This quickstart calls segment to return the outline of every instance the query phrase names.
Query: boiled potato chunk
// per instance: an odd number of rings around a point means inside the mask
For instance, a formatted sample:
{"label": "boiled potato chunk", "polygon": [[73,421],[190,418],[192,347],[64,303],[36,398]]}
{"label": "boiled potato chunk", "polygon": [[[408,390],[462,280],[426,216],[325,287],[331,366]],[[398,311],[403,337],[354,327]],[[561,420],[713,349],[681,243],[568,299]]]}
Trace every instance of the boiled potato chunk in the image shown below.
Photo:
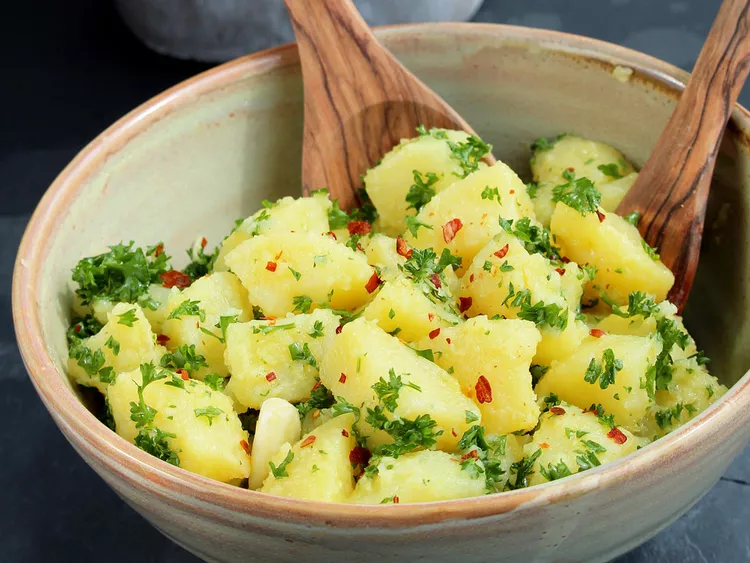
{"label": "boiled potato chunk", "polygon": [[416,343],[417,348],[429,348],[433,350],[436,363],[454,375],[461,385],[464,394],[472,398],[482,414],[482,424],[490,434],[507,434],[518,431],[530,431],[536,426],[540,413],[532,386],[532,380],[529,368],[541,335],[532,322],[517,319],[499,320],[490,320],[485,316],[477,316],[459,326],[440,329],[439,334]]}
{"label": "boiled potato chunk", "polygon": [[529,478],[529,485],[540,484],[588,469],[618,459],[635,451],[646,442],[634,436],[625,428],[612,429],[601,422],[594,412],[584,412],[579,408],[565,402],[548,412],[544,413],[540,419],[540,427],[535,431],[532,441],[524,447],[527,460],[541,450],[533,466],[533,472]]}
{"label": "boiled potato chunk", "polygon": [[646,437],[655,439],[665,435],[702,412],[727,392],[727,388],[719,383],[717,379],[709,374],[705,367],[698,364],[695,358],[684,358],[675,360],[672,369],[672,378],[666,390],[660,390],[656,392],[656,401],[644,422],[640,434]]}
{"label": "boiled potato chunk", "polygon": [[590,264],[596,266],[597,272],[593,285],[619,304],[627,304],[628,295],[633,291],[641,291],[655,296],[658,302],[664,300],[674,281],[673,273],[658,259],[654,260],[645,249],[644,242],[636,228],[614,213],[606,213],[601,221],[594,212],[584,215],[560,202],[556,207],[551,222],[551,230],[565,248],[566,256],[580,264]]}
{"label": "boiled potato chunk", "polygon": [[[80,360],[70,357],[68,361],[68,372],[79,384],[96,388],[104,394],[109,381],[118,373],[131,371],[138,368],[141,363],[156,362],[165,352],[164,348],[155,344],[150,325],[141,308],[137,305],[126,303],[117,303],[107,315],[106,323],[99,333],[84,340],[80,343],[92,353],[99,351],[103,354],[104,362],[100,367],[105,369],[103,382],[101,369],[97,374],[88,373],[80,364]],[[111,367],[113,371],[108,373],[107,367]]]}
{"label": "boiled potato chunk", "polygon": [[108,320],[108,313],[110,313],[116,303],[106,299],[97,298],[87,305],[82,305],[80,296],[76,295],[74,298],[73,307],[74,316],[81,318],[83,318],[87,315],[92,315],[96,320],[102,324],[106,324]]}
{"label": "boiled potato chunk", "polygon": [[[479,410],[472,401],[462,394],[459,383],[439,366],[418,355],[411,349],[379,328],[376,323],[360,318],[344,326],[340,334],[335,336],[332,344],[323,360],[320,376],[323,383],[336,397],[340,396],[356,406],[373,409],[381,404],[373,387],[381,379],[389,381],[389,370],[401,376],[404,384],[409,383],[416,385],[420,390],[404,385],[399,391],[397,407],[393,413],[385,411],[386,416],[414,420],[419,416],[427,414],[437,423],[437,429],[444,431],[437,439],[436,448],[451,451],[455,448],[460,438],[470,425],[466,420],[468,411],[480,418]],[[369,436],[368,445],[390,443],[391,439],[383,432],[374,433],[364,420],[360,423],[367,428],[363,432]]]}
{"label": "boiled potato chunk", "polygon": [[518,176],[504,163],[498,161],[495,165],[476,171],[435,196],[418,214],[416,219],[428,226],[418,228],[416,237],[409,231],[404,236],[409,244],[418,248],[433,248],[439,256],[445,247],[463,259],[463,269],[467,268],[476,255],[492,237],[502,231],[498,218],[516,219],[526,216],[531,211],[525,186]]}
{"label": "boiled potato chunk", "polygon": [[275,457],[285,444],[295,443],[300,440],[301,432],[301,423],[298,411],[294,405],[282,399],[276,398],[269,398],[261,405],[253,439],[251,462],[251,474],[248,485],[250,489],[260,488],[270,472],[269,462]]}
{"label": "boiled potato chunk", "polygon": [[[645,379],[648,367],[654,364],[656,357],[661,350],[661,343],[657,338],[606,334],[598,338],[589,336],[569,357],[554,362],[535,388],[538,397],[542,398],[555,394],[565,401],[585,409],[594,404],[600,404],[607,414],[614,415],[615,422],[636,433],[651,404],[647,391],[640,385]],[[618,370],[614,368],[614,382],[609,382],[609,377],[604,375],[593,382],[589,382],[584,379],[593,359],[603,369],[605,365],[604,356],[606,350],[612,350],[616,361],[622,362],[622,368]]]}
{"label": "boiled potato chunk", "polygon": [[382,329],[410,343],[426,336],[433,330],[458,324],[461,320],[452,300],[442,301],[434,296],[427,286],[428,282],[415,282],[402,275],[391,281],[387,281],[363,312],[364,318],[376,321]]}
{"label": "boiled potato chunk", "polygon": [[564,357],[571,353],[588,332],[583,323],[576,320],[582,285],[579,268],[573,263],[566,264],[564,268],[554,268],[546,257],[537,253],[531,255],[516,237],[504,231],[492,238],[476,256],[463,278],[460,294],[463,303],[471,304],[466,312],[470,316],[481,314],[492,316],[499,315],[508,318],[517,318],[521,310],[520,306],[513,306],[514,296],[525,291],[530,292],[530,302],[532,306],[540,302],[547,306],[558,306],[558,314],[566,317],[565,328],[553,327],[546,323],[540,324],[542,339],[537,349],[534,363],[547,365],[555,359]]}
{"label": "boiled potato chunk", "polygon": [[318,367],[330,345],[339,322],[338,317],[328,310],[317,310],[310,314],[292,315],[269,325],[269,321],[253,321],[233,324],[228,327],[225,361],[232,375],[225,390],[243,410],[250,408],[259,409],[267,398],[276,397],[292,402],[298,402],[307,399],[318,375]]}
{"label": "boiled potato chunk", "polygon": [[281,317],[298,309],[294,297],[308,297],[314,306],[325,304],[337,309],[354,309],[366,303],[370,298],[370,292],[367,287],[375,271],[367,262],[365,254],[338,243],[328,236],[310,233],[280,233],[272,236],[258,235],[242,243],[226,257],[226,262],[247,288],[250,301],[261,308],[267,316]]}
{"label": "boiled potato chunk", "polygon": [[[202,379],[206,374],[215,373],[225,378],[229,373],[224,360],[225,345],[220,339],[222,335],[221,330],[216,325],[220,323],[221,317],[236,317],[236,322],[245,322],[252,318],[252,306],[248,300],[247,293],[237,277],[232,272],[217,272],[198,279],[181,292],[171,294],[167,306],[170,313],[162,324],[162,333],[168,337],[167,346],[171,351],[185,345],[194,345],[197,354],[204,356],[208,367],[203,367],[191,375]],[[179,313],[179,308],[189,301],[198,302],[197,306],[204,315],[203,321],[199,316],[181,314],[176,318],[168,318]],[[214,333],[216,337],[206,334],[201,328]]]}
{"label": "boiled potato chunk", "polygon": [[[633,168],[619,151],[606,144],[581,138],[573,135],[564,135],[554,141],[549,142],[534,151],[531,163],[532,178],[539,186],[533,201],[538,221],[548,227],[556,204],[552,200],[554,187],[567,182],[562,175],[564,171],[570,169],[578,177],[585,177],[591,180],[602,194],[601,206],[606,211],[614,211],[637,176]],[[615,175],[608,175],[605,171]]]}
{"label": "boiled potato chunk", "polygon": [[448,141],[457,143],[465,141],[469,135],[461,131],[445,131],[446,139],[437,138],[430,134],[404,140],[384,157],[376,166],[368,170],[364,177],[364,182],[368,194],[379,214],[381,228],[386,234],[395,235],[404,231],[406,215],[414,214],[414,210],[407,209],[409,205],[405,198],[414,182],[414,170],[419,171],[423,176],[429,173],[437,174],[438,180],[431,187],[438,193],[458,180],[463,170],[449,148]]}
{"label": "boiled potato chunk", "polygon": [[[349,459],[351,451],[357,445],[352,428],[354,414],[346,414],[332,419],[305,436],[291,448],[285,446],[275,457],[273,463],[277,470],[269,474],[260,490],[266,493],[287,497],[330,502],[346,502],[354,488],[353,470]],[[282,467],[287,459],[289,460],[280,472],[278,468]]]}
{"label": "boiled potato chunk", "polygon": [[[156,411],[153,422],[153,427],[175,436],[166,438],[170,449],[179,459],[179,466],[189,471],[224,482],[246,478],[250,476],[250,458],[246,452],[248,436],[235,412],[230,398],[201,382],[191,379],[186,381],[171,373],[165,378],[149,383],[143,391],[144,403]],[[107,390],[107,400],[116,425],[116,433],[134,444],[139,431],[131,417],[131,405],[139,402],[138,387],[142,382],[141,370],[137,369],[130,372],[119,374]],[[182,387],[170,385],[175,380],[182,383]]]}
{"label": "boiled potato chunk", "polygon": [[309,197],[296,198],[284,197],[268,208],[264,208],[242,222],[222,243],[220,251],[214,265],[214,271],[225,271],[230,268],[226,263],[226,256],[243,242],[259,234],[266,235],[284,234],[291,231],[321,234],[329,231],[328,212],[332,205],[326,193],[318,192]]}
{"label": "boiled potato chunk", "polygon": [[487,493],[484,476],[462,469],[458,458],[442,451],[430,451],[426,450],[403,455],[395,459],[386,457],[381,459],[377,466],[377,474],[372,477],[365,475],[359,479],[349,502],[359,504],[403,503],[426,502],[480,496]]}

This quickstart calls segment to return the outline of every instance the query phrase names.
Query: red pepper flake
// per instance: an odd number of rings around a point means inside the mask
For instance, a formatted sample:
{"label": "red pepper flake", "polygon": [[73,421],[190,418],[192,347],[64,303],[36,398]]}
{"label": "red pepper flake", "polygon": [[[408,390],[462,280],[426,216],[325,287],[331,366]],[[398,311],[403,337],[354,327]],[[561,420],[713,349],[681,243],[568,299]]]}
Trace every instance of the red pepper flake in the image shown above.
{"label": "red pepper flake", "polygon": [[432,284],[437,288],[441,288],[442,283],[441,282],[440,275],[436,273],[435,273],[430,276],[430,277]]}
{"label": "red pepper flake", "polygon": [[347,229],[350,235],[350,236],[357,235],[365,235],[370,233],[371,227],[370,223],[366,221],[352,221],[347,224]]}
{"label": "red pepper flake", "polygon": [[455,218],[445,224],[442,228],[444,241],[447,245],[453,240],[456,234],[463,226],[461,219]]}
{"label": "red pepper flake", "polygon": [[176,287],[182,289],[190,286],[191,280],[189,276],[177,270],[173,270],[160,274],[163,287],[169,288]]}
{"label": "red pepper flake", "polygon": [[157,334],[156,340],[159,345],[165,345],[170,339],[169,337],[163,334],[159,334],[158,336]]}
{"label": "red pepper flake", "polygon": [[326,234],[332,237],[333,239],[337,241],[337,237],[335,233],[332,231],[330,231]]}
{"label": "red pepper flake", "polygon": [[342,436],[348,438],[349,436],[349,434],[347,430],[346,429],[342,429]]}
{"label": "red pepper flake", "polygon": [[555,268],[555,270],[560,276],[564,276],[566,272],[566,270],[562,268]]}
{"label": "red pepper flake", "polygon": [[272,261],[268,261],[266,265],[265,269],[271,272],[275,272],[277,269],[277,263]]}
{"label": "red pepper flake", "polygon": [[550,408],[550,413],[554,414],[555,415],[563,415],[567,412],[562,407],[556,406],[554,406]]}
{"label": "red pepper flake", "polygon": [[478,455],[476,450],[471,450],[471,451],[461,456],[461,461],[464,461],[468,459],[478,459]]}
{"label": "red pepper flake", "polygon": [[321,385],[321,383],[318,379],[312,388],[312,391],[316,391]]}
{"label": "red pepper flake", "polygon": [[574,172],[575,169],[573,167],[569,167],[568,169],[567,167],[567,171],[572,172]]}
{"label": "red pepper flake", "polygon": [[454,437],[458,437],[456,436],[458,435],[455,429],[453,428],[452,427],[451,432]]}
{"label": "red pepper flake", "polygon": [[268,382],[271,382],[277,379],[276,373],[272,371],[268,373],[265,377]]}
{"label": "red pepper flake", "polygon": [[473,283],[475,278],[475,275],[472,273],[470,276],[470,283]]}
{"label": "red pepper flake", "polygon": [[459,300],[459,311],[462,313],[470,309],[472,305],[473,300],[472,297],[460,297]]}
{"label": "red pepper flake", "polygon": [[201,242],[201,247],[204,248],[206,247],[207,243],[207,239],[204,237],[202,237]]}
{"label": "red pepper flake", "polygon": [[494,255],[499,259],[503,258],[507,255],[509,248],[509,244],[507,244],[499,250],[495,252],[494,251]]}
{"label": "red pepper flake", "polygon": [[433,313],[428,313],[428,319],[431,323],[434,320],[435,316]]}
{"label": "red pepper flake", "polygon": [[246,440],[242,440],[238,443],[240,443],[240,445],[246,453],[247,454],[249,455],[250,453],[250,447],[247,441]]}
{"label": "red pepper flake", "polygon": [[347,376],[343,373],[340,374],[339,382],[343,384],[347,383],[346,382]]}
{"label": "red pepper flake", "polygon": [[335,333],[338,334],[342,333],[343,325],[340,325],[335,329]]}
{"label": "red pepper flake", "polygon": [[620,445],[624,444],[627,440],[627,436],[617,427],[613,427],[607,434],[607,437],[613,440],[616,444]]}
{"label": "red pepper flake", "polygon": [[163,252],[164,251],[164,247],[163,244],[158,244],[155,249],[154,252],[154,257],[156,258],[160,256]]}
{"label": "red pepper flake", "polygon": [[598,218],[600,223],[604,221],[606,217],[604,213],[597,209],[596,212],[596,214]]}
{"label": "red pepper flake", "polygon": [[432,339],[436,338],[440,333],[440,328],[437,328],[435,329],[428,334],[429,338]]}
{"label": "red pepper flake", "polygon": [[543,442],[541,443],[540,444],[540,448],[545,449],[551,448],[550,447],[549,443]]}
{"label": "red pepper flake", "polygon": [[446,338],[446,342],[447,344],[451,344],[451,340],[450,338]]}
{"label": "red pepper flake", "polygon": [[590,330],[590,335],[594,337],[599,338],[607,334],[606,333],[606,332],[600,329],[594,328]]}
{"label": "red pepper flake", "polygon": [[515,193],[515,190],[513,189],[512,188],[509,192],[511,195]]}
{"label": "red pepper flake", "polygon": [[570,263],[570,259],[566,257],[562,257],[561,260],[564,264]]}
{"label": "red pepper flake", "polygon": [[80,324],[76,324],[74,328],[74,332],[77,333],[79,333],[81,331],[82,327]]}
{"label": "red pepper flake", "polygon": [[368,449],[358,446],[354,447],[349,455],[349,460],[352,465],[366,465],[369,461],[372,454]]}
{"label": "red pepper flake", "polygon": [[365,289],[367,290],[368,294],[372,294],[379,286],[382,283],[376,271],[372,275],[366,284]]}
{"label": "red pepper flake", "polygon": [[394,496],[393,498],[393,502],[394,504],[398,504],[400,501],[399,502],[399,498],[398,496]]}
{"label": "red pepper flake", "polygon": [[316,435],[310,435],[300,444],[300,448],[304,448],[305,447],[310,446],[315,443],[316,439]]}
{"label": "red pepper flake", "polygon": [[411,258],[413,254],[413,250],[409,247],[406,241],[399,235],[396,240],[396,246],[397,254],[407,259]]}
{"label": "red pepper flake", "polygon": [[476,396],[477,399],[480,404],[492,402],[492,390],[489,382],[485,376],[480,375],[475,386]]}
{"label": "red pepper flake", "polygon": [[189,380],[189,373],[184,369],[178,369],[177,368],[176,373],[180,375],[181,379],[185,380],[185,381]]}

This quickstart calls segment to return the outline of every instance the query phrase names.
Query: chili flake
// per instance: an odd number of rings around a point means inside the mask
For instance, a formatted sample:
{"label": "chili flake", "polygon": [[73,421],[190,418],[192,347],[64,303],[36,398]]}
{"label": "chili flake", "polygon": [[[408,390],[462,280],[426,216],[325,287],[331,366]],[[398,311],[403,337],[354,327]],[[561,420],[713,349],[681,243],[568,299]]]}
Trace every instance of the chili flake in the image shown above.
{"label": "chili flake", "polygon": [[155,249],[154,252],[154,257],[156,258],[160,256],[163,252],[164,251],[164,247],[163,244],[158,244]]}
{"label": "chili flake", "polygon": [[440,333],[440,328],[436,328],[429,333],[429,338],[432,339],[436,338]]}
{"label": "chili flake", "polygon": [[272,261],[268,261],[266,265],[265,269],[271,272],[275,272],[277,269],[277,263]]}
{"label": "chili flake", "polygon": [[393,502],[394,504],[398,504],[399,502],[399,498],[398,496],[394,496],[393,498]]}
{"label": "chili flake", "polygon": [[590,335],[593,337],[599,338],[607,334],[606,333],[606,332],[600,329],[594,328],[590,330]]}
{"label": "chili flake", "polygon": [[310,435],[300,444],[300,448],[304,448],[305,447],[310,446],[315,443],[316,439],[316,435]]}
{"label": "chili flake", "polygon": [[169,288],[176,287],[183,289],[190,286],[191,280],[188,275],[176,270],[173,270],[160,274],[163,287]]}
{"label": "chili flake", "polygon": [[471,450],[471,451],[461,456],[461,461],[464,461],[471,458],[472,459],[478,459],[478,455],[476,450]]}
{"label": "chili flake", "polygon": [[480,375],[475,386],[476,395],[477,399],[480,404],[492,402],[492,390],[489,382],[485,376]]}
{"label": "chili flake", "polygon": [[340,375],[339,382],[343,384],[347,383],[346,382],[347,377],[346,374],[342,373]]}
{"label": "chili flake", "polygon": [[312,391],[316,391],[321,385],[321,383],[318,379],[312,388]]}
{"label": "chili flake", "polygon": [[503,258],[507,255],[509,248],[509,244],[504,244],[506,245],[499,250],[493,253],[498,259],[502,259]]}
{"label": "chili flake", "polygon": [[346,429],[342,429],[342,436],[348,438],[349,436],[349,434]]}
{"label": "chili flake", "polygon": [[186,381],[189,380],[189,373],[184,369],[178,369],[177,368],[176,373],[179,374],[182,379]]}
{"label": "chili flake", "polygon": [[549,409],[549,412],[555,415],[563,415],[567,412],[562,407],[556,406],[554,406]]}
{"label": "chili flake", "polygon": [[272,371],[268,373],[265,377],[268,382],[271,382],[277,379],[276,373]]}
{"label": "chili flake", "polygon": [[462,313],[470,309],[472,305],[473,300],[472,297],[460,297],[459,300],[459,311]]}
{"label": "chili flake", "polygon": [[337,236],[336,235],[333,231],[330,231],[326,234],[330,236],[335,240],[337,240]]}
{"label": "chili flake", "polygon": [[169,337],[163,334],[159,334],[156,338],[156,342],[160,345],[165,345],[170,339]]}
{"label": "chili flake", "polygon": [[366,221],[352,221],[347,224],[347,229],[350,235],[350,236],[357,235],[365,235],[370,233],[371,227],[370,223]]}
{"label": "chili flake", "polygon": [[446,244],[449,244],[454,238],[456,234],[463,226],[461,219],[455,218],[448,222],[442,227],[443,237]]}
{"label": "chili flake", "polygon": [[566,272],[567,271],[563,268],[555,268],[555,270],[560,276],[564,276]]}
{"label": "chili flake", "polygon": [[396,240],[396,246],[397,254],[407,259],[411,258],[413,254],[413,250],[409,247],[406,241],[399,235]]}
{"label": "chili flake", "polygon": [[450,338],[446,338],[446,342],[447,344],[451,344],[451,340]]}
{"label": "chili flake", "polygon": [[430,278],[433,284],[436,288],[441,288],[441,282],[440,275],[436,273],[435,273],[430,276]]}
{"label": "chili flake", "polygon": [[369,450],[360,446],[355,446],[351,451],[349,455],[349,460],[352,465],[366,465],[369,461],[372,454]]}
{"label": "chili flake", "polygon": [[598,218],[600,223],[604,221],[606,217],[604,213],[597,209],[596,212],[596,214]]}
{"label": "chili flake", "polygon": [[382,283],[376,271],[372,275],[366,284],[365,289],[367,290],[368,294],[372,294],[379,286]]}
{"label": "chili flake", "polygon": [[250,453],[250,447],[247,441],[245,440],[240,440],[240,445],[246,453],[247,454],[249,455]]}
{"label": "chili flake", "polygon": [[201,247],[204,248],[206,247],[207,243],[207,239],[204,237],[202,237],[201,242]]}
{"label": "chili flake", "polygon": [[624,444],[627,440],[627,436],[617,427],[613,427],[607,434],[607,437],[612,439],[616,444],[620,445]]}
{"label": "chili flake", "polygon": [[335,329],[335,333],[338,334],[342,333],[343,325],[340,325]]}

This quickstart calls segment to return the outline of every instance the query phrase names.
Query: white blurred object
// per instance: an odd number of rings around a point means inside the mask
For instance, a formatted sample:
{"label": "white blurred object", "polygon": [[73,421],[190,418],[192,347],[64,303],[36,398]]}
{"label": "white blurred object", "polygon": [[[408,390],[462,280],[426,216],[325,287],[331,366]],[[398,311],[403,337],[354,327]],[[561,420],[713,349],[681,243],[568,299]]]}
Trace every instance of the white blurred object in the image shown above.
{"label": "white blurred object", "polygon": [[[115,0],[118,10],[126,24],[141,41],[155,51],[180,58],[214,62],[220,62],[294,40],[283,0]],[[485,0],[354,0],[359,11],[371,26],[416,22],[463,21],[471,19]]]}

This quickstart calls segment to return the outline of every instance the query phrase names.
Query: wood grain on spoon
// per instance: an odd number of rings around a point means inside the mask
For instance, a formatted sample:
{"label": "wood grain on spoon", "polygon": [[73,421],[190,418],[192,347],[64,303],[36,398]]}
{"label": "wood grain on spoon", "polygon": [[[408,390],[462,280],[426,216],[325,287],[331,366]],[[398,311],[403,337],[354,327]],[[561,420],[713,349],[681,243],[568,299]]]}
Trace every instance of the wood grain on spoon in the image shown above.
{"label": "wood grain on spoon", "polygon": [[[361,187],[361,175],[402,139],[415,136],[417,125],[473,131],[452,108],[400,64],[377,40],[350,0],[285,0],[297,41],[303,74],[305,103],[302,177],[304,193],[327,186],[332,197],[338,198],[342,208],[350,209],[358,205],[357,188]],[[486,160],[493,162],[491,155]]]}
{"label": "wood grain on spoon", "polygon": [[708,194],[721,138],[738,96],[748,74],[748,56],[750,52],[750,0],[724,0],[694,68],[690,80],[657,144],[634,184],[618,207],[617,212],[622,215],[635,211],[641,212],[639,229],[648,244],[658,248],[663,262],[675,274],[675,283],[668,297],[682,311],[693,282],[698,263]]}

